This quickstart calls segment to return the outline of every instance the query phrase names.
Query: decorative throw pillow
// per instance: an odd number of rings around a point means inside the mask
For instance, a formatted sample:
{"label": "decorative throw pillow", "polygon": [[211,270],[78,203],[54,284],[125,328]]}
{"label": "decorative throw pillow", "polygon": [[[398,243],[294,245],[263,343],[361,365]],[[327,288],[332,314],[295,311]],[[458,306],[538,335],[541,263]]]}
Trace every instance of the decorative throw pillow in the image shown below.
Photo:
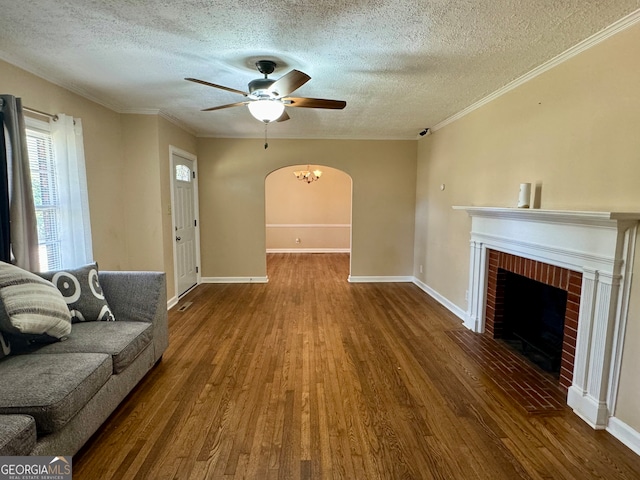
{"label": "decorative throw pillow", "polygon": [[65,302],[60,293],[51,283],[38,276],[8,263],[0,262],[0,300],[2,304],[0,311],[0,329],[8,334],[29,335],[35,336],[29,341],[48,341],[65,338],[71,331],[70,315]]}
{"label": "decorative throw pillow", "polygon": [[116,321],[106,300],[99,282],[97,262],[74,269],[38,273],[44,278],[51,281],[61,293],[68,306],[73,323],[88,321]]}

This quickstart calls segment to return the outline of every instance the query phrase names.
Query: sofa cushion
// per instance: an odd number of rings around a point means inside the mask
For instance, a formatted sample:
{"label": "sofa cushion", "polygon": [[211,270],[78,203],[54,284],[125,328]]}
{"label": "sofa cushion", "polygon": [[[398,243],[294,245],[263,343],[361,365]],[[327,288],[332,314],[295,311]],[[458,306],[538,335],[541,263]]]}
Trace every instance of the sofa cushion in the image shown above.
{"label": "sofa cushion", "polygon": [[61,293],[71,313],[72,322],[97,321],[114,321],[115,319],[103,293],[100,283],[97,262],[77,268],[38,273],[41,277],[52,282]]}
{"label": "sofa cushion", "polygon": [[51,433],[61,429],[72,417],[78,413],[110,377],[112,370],[111,358],[108,354],[94,353],[47,354],[32,353],[23,355],[10,356],[0,361],[0,377],[4,386],[0,391],[0,414],[24,414],[33,416],[39,433]]}
{"label": "sofa cushion", "polygon": [[0,262],[0,329],[10,334],[33,335],[32,339],[36,339],[43,334],[48,340],[64,338],[71,330],[70,315],[65,302],[60,293],[50,282],[32,273],[10,264]]}
{"label": "sofa cushion", "polygon": [[119,373],[132,363],[137,357],[152,341],[153,329],[151,324],[142,322],[126,322],[90,322],[74,324],[73,329],[66,341],[54,343],[38,349],[37,353],[104,353],[112,356],[114,374]]}
{"label": "sofa cushion", "polygon": [[28,456],[36,444],[37,437],[35,420],[31,416],[23,415],[0,415],[0,456]]}

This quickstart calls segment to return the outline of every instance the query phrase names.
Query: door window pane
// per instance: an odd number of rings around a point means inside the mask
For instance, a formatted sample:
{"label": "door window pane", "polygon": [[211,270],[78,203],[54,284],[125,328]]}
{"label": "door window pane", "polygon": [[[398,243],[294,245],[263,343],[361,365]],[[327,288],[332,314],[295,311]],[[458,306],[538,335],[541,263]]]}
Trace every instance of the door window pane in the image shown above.
{"label": "door window pane", "polygon": [[176,165],[176,178],[178,181],[191,182],[191,170],[185,165]]}

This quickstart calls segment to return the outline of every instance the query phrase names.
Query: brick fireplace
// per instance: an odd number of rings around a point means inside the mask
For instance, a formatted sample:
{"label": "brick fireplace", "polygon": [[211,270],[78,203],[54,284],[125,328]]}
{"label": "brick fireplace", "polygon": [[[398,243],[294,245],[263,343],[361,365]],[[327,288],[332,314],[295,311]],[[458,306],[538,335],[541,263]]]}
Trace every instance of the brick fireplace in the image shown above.
{"label": "brick fireplace", "polygon": [[508,271],[567,291],[567,305],[564,320],[560,382],[567,389],[567,404],[584,420],[594,428],[605,429],[615,412],[635,248],[640,213],[564,211],[486,207],[452,207],[467,212],[471,218],[471,229],[468,304],[464,325],[472,331],[492,335],[500,331],[502,318],[501,277]]}
{"label": "brick fireplace", "polygon": [[564,323],[559,381],[561,386],[568,389],[572,384],[576,345],[582,280],[582,273],[569,270],[565,268],[494,250],[487,249],[487,277],[485,323],[485,333],[493,338],[503,338],[502,332],[504,317],[506,272],[511,272],[541,283],[561,289],[567,292],[567,300],[564,318]]}

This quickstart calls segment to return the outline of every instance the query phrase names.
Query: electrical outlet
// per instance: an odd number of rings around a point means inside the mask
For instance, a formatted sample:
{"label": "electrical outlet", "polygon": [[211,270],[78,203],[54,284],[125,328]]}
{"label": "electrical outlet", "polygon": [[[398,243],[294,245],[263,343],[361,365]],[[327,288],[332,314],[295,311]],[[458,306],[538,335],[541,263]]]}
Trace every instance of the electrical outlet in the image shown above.
{"label": "electrical outlet", "polygon": [[469,297],[469,292],[467,289],[465,292],[465,300],[467,301],[469,300],[468,295]]}
{"label": "electrical outlet", "polygon": [[419,268],[419,273],[421,273],[422,275],[423,271],[423,265],[420,265]]}
{"label": "electrical outlet", "polygon": [[300,238],[296,238],[295,241],[296,244],[300,244],[301,243],[301,239]]}

